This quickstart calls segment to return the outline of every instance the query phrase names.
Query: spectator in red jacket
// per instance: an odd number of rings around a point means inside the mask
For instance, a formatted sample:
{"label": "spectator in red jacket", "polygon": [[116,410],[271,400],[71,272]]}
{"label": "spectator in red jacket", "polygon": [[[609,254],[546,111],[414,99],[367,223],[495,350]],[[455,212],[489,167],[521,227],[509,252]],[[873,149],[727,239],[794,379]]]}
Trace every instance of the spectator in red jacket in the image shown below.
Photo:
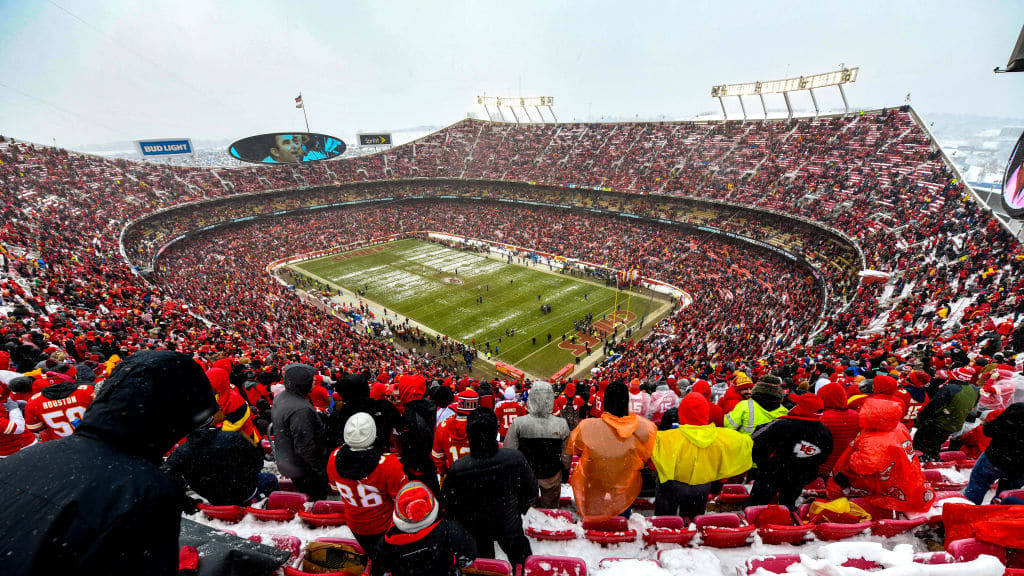
{"label": "spectator in red jacket", "polygon": [[833,450],[826,460],[819,468],[818,472],[819,476],[826,477],[830,475],[834,466],[844,452],[849,447],[860,432],[859,415],[855,410],[848,408],[846,390],[839,383],[831,383],[822,387],[818,393],[824,405],[824,411],[820,421],[829,429],[833,437]]}
{"label": "spectator in red jacket", "polygon": [[879,508],[901,512],[923,512],[930,508],[935,495],[925,479],[909,433],[901,423],[902,409],[898,403],[887,400],[868,398],[860,411],[861,433],[850,448],[841,456],[834,469],[836,483],[843,486],[848,480],[849,486],[868,491],[868,503]]}
{"label": "spectator in red jacket", "polygon": [[873,377],[870,395],[864,394],[849,397],[849,406],[855,410],[859,410],[867,398],[874,398],[892,401],[901,404],[904,412],[909,402],[909,395],[898,387],[898,383],[896,379],[886,374],[880,374]]}

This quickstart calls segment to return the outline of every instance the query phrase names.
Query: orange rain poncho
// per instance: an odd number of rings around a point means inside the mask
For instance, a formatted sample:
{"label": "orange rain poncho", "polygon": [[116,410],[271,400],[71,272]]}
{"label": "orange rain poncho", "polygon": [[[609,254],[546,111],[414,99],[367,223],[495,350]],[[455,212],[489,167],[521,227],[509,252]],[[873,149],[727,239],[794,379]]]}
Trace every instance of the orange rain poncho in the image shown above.
{"label": "orange rain poncho", "polygon": [[652,455],[657,431],[653,423],[635,414],[617,417],[606,412],[600,417],[583,420],[572,433],[567,444],[566,454],[581,455],[578,464],[570,478],[570,483],[579,512],[584,520],[604,520],[620,514],[632,505],[641,490],[640,471]]}

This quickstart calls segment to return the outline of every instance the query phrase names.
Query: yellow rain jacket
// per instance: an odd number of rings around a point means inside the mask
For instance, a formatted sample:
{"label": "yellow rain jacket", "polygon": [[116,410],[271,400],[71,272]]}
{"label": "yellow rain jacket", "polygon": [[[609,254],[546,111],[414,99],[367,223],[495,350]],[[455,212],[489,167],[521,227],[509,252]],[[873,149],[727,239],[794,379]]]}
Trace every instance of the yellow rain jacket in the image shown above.
{"label": "yellow rain jacket", "polygon": [[641,490],[640,470],[651,457],[654,447],[657,429],[652,422],[635,414],[617,417],[606,412],[599,418],[589,418],[581,422],[571,434],[566,447],[566,454],[579,455],[580,459],[570,478],[570,483],[580,515],[586,520],[603,520],[616,516],[631,506]]}
{"label": "yellow rain jacket", "polygon": [[701,425],[684,425],[675,429],[658,432],[654,448],[653,459],[661,483],[672,480],[691,485],[703,484],[738,475],[752,468],[752,440],[750,436],[733,430],[717,427],[713,424]]}

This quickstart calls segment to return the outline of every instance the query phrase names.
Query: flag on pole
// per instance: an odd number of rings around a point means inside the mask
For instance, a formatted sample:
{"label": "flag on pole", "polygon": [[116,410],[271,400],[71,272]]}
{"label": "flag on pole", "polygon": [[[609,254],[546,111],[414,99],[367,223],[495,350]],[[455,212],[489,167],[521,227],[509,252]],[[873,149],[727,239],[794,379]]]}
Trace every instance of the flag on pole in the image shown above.
{"label": "flag on pole", "polygon": [[295,98],[295,107],[298,108],[304,108],[304,107],[301,94]]}

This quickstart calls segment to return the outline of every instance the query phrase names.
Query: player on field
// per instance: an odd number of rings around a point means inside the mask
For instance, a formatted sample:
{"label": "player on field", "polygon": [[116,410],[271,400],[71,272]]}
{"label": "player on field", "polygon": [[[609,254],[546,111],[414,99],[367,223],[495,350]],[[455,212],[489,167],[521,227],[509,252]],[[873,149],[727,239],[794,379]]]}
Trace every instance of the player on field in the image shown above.
{"label": "player on field", "polygon": [[339,493],[345,504],[345,514],[346,524],[364,550],[371,554],[376,550],[384,534],[390,525],[396,497],[400,489],[408,480],[396,455],[383,452],[377,439],[377,430],[372,416],[364,412],[353,414],[346,422],[343,434],[345,443],[331,454],[327,468],[330,483]]}
{"label": "player on field", "polygon": [[477,392],[471,389],[467,389],[459,393],[454,410],[456,414],[454,418],[449,418],[437,426],[431,455],[435,463],[438,474],[444,476],[453,463],[461,457],[469,454],[469,442],[466,433],[466,425],[468,414],[478,407],[479,396]]}
{"label": "player on field", "polygon": [[26,429],[40,434],[40,441],[48,441],[70,436],[93,400],[94,393],[92,387],[78,384],[72,381],[63,381],[48,386],[29,400],[24,411]]}

